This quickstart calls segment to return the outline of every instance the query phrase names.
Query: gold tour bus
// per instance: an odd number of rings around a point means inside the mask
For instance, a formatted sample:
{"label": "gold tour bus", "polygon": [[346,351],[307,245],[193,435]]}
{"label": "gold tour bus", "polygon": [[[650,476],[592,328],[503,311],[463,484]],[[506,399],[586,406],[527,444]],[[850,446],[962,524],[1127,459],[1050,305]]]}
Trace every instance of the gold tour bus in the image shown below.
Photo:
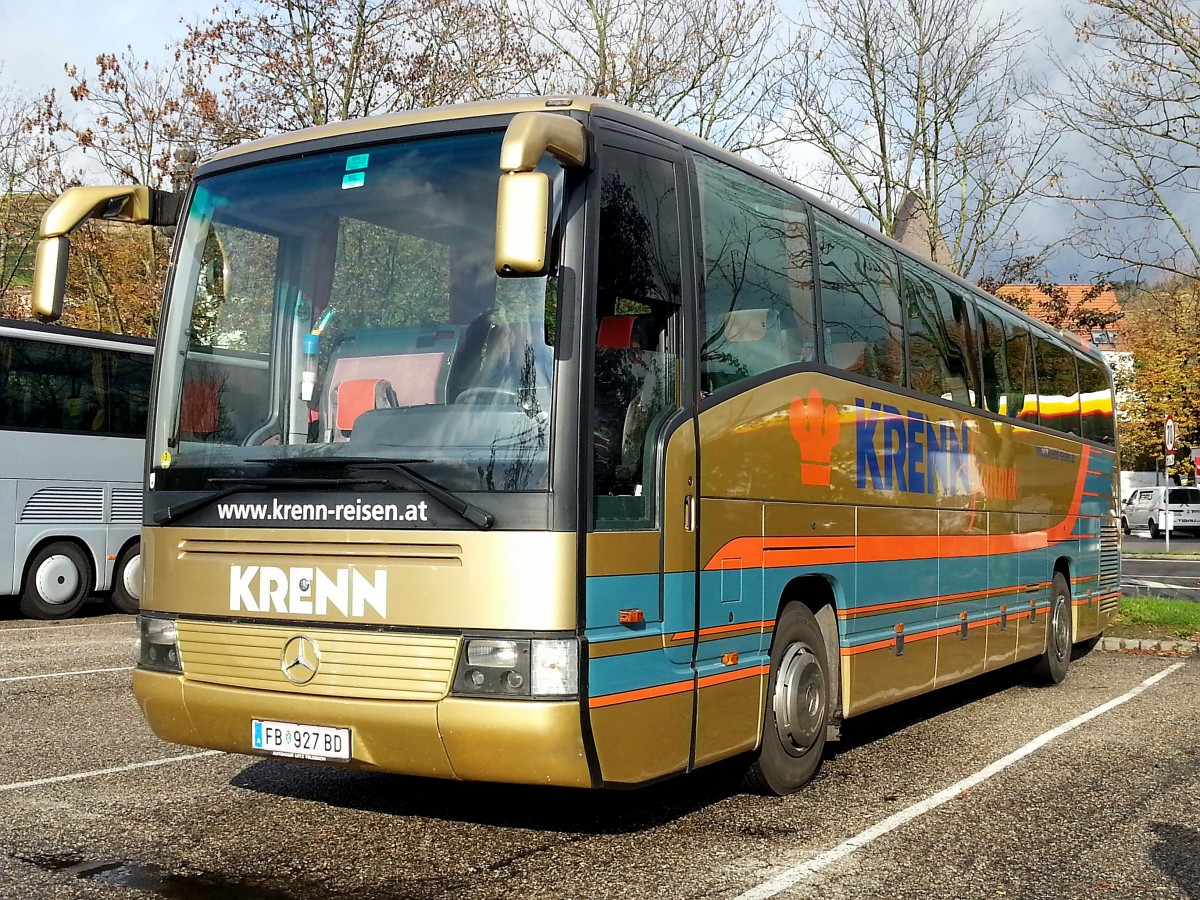
{"label": "gold tour bus", "polygon": [[35,300],[44,319],[60,310],[70,231],[89,216],[177,227],[157,354],[147,458],[137,699],[156,735],[183,744],[441,778],[599,787],[643,784],[731,757],[745,758],[752,788],[784,794],[815,775],[832,725],[870,710],[1016,662],[1050,683],[1064,678],[1074,644],[1099,635],[1118,605],[1119,546],[1112,381],[1101,355],[903,250],[786,182],[688,134],[607,101],[537,98],[401,113],[319,127],[231,148],[202,165],[182,198],[138,186],[76,189],[61,196],[43,222]]}

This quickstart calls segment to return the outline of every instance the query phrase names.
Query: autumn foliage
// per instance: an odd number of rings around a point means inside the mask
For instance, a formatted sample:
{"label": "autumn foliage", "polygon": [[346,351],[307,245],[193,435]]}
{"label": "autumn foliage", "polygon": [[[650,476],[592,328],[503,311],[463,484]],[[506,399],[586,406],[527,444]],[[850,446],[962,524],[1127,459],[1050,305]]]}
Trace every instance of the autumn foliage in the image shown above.
{"label": "autumn foliage", "polygon": [[1125,469],[1153,469],[1162,452],[1163,425],[1166,414],[1172,415],[1176,424],[1175,473],[1186,476],[1191,468],[1188,457],[1189,451],[1200,445],[1200,287],[1195,280],[1174,279],[1159,286],[1137,294],[1127,303],[1123,330],[1131,356],[1131,363],[1118,369],[1117,378],[1121,418],[1122,464]]}

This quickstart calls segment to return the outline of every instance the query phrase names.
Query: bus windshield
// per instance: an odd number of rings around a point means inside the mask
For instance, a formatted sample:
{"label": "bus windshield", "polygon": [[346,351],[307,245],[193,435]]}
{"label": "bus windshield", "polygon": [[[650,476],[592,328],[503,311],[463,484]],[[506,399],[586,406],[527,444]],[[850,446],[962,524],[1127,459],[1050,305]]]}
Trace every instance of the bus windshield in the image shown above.
{"label": "bus windshield", "polygon": [[[495,213],[501,131],[365,145],[295,156],[219,172],[198,181],[185,221],[168,306],[153,455],[160,488],[198,490],[235,469],[240,475],[285,475],[299,463],[363,458],[405,463],[448,489],[464,491],[535,491],[548,489],[557,280],[550,277],[500,279],[494,272]],[[557,210],[561,193],[561,167],[547,160],[542,169],[550,176]]]}

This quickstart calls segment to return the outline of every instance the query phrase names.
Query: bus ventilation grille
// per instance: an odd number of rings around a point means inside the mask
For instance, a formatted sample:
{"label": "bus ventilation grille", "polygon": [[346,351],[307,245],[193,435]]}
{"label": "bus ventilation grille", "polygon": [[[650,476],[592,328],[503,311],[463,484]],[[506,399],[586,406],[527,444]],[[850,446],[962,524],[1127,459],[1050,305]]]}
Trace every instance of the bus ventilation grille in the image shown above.
{"label": "bus ventilation grille", "polygon": [[127,523],[140,524],[142,516],[142,494],[140,489],[113,489],[112,498],[111,521],[115,523]]}
{"label": "bus ventilation grille", "polygon": [[38,489],[24,504],[19,517],[20,523],[104,523],[104,487],[63,487],[55,486]]}
{"label": "bus ventilation grille", "polygon": [[1103,526],[1101,530],[1100,538],[1101,548],[1098,590],[1101,598],[1098,605],[1100,613],[1108,613],[1116,610],[1120,596],[1120,532],[1117,526]]}

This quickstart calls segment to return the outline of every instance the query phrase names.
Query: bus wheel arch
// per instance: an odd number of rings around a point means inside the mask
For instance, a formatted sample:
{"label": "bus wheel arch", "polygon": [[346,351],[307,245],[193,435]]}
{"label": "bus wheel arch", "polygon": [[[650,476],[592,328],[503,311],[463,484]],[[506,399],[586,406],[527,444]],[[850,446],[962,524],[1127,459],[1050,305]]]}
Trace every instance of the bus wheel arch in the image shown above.
{"label": "bus wheel arch", "polygon": [[140,538],[135,537],[124,546],[118,555],[113,574],[112,590],[109,599],[109,605],[118,613],[135,614],[139,611],[142,592],[142,562],[140,548]]}
{"label": "bus wheel arch", "polygon": [[51,539],[42,543],[32,555],[26,567],[20,604],[21,613],[29,618],[44,620],[68,618],[77,612],[93,591],[95,583],[95,565],[87,550],[76,542],[68,539]]}
{"label": "bus wheel arch", "polygon": [[830,585],[822,578],[804,578],[789,583],[782,596],[770,650],[770,668],[763,712],[761,744],[746,775],[747,786],[760,793],[782,795],[797,791],[813,778],[821,765],[828,729],[837,708],[840,662],[836,626],[836,610]]}
{"label": "bus wheel arch", "polygon": [[1032,674],[1037,681],[1047,684],[1058,684],[1065,678],[1073,650],[1073,610],[1070,588],[1069,569],[1063,560],[1056,563],[1052,579],[1051,602],[1046,630],[1046,645],[1043,654],[1034,660]]}

